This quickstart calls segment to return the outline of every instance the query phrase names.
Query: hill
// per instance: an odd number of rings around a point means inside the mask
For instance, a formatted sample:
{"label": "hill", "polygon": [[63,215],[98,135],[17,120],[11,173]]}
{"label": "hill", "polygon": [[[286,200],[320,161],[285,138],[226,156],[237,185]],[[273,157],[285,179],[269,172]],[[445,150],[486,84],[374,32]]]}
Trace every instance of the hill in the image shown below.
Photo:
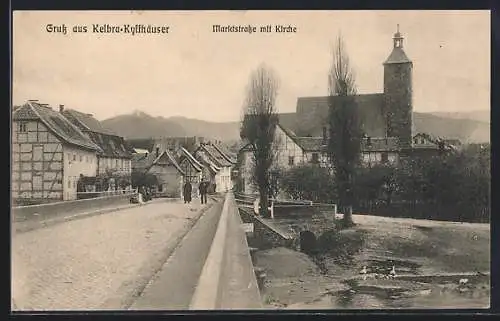
{"label": "hill", "polygon": [[465,119],[478,121],[490,123],[490,119],[491,115],[489,110],[474,110],[476,111],[460,112],[430,112],[430,114],[441,117],[455,119]]}
{"label": "hill", "polygon": [[424,132],[436,136],[447,138],[459,139],[464,142],[475,143],[490,142],[490,123],[471,119],[438,116],[430,113],[422,113],[414,112],[413,116],[414,125],[417,132]]}
{"label": "hill", "polygon": [[[127,115],[121,115],[102,121],[102,125],[128,139],[133,139],[153,137],[164,137],[195,136],[224,141],[231,144],[239,140],[239,121],[220,123],[180,117],[154,117],[142,112],[135,112]],[[465,142],[490,142],[490,124],[487,122],[464,118],[468,115],[479,117],[481,113],[456,113],[448,117],[436,115],[435,113],[422,113],[414,112],[414,124],[417,132],[425,132],[436,136],[459,139]],[[285,126],[293,129],[297,122],[294,113],[282,114],[281,121]]]}

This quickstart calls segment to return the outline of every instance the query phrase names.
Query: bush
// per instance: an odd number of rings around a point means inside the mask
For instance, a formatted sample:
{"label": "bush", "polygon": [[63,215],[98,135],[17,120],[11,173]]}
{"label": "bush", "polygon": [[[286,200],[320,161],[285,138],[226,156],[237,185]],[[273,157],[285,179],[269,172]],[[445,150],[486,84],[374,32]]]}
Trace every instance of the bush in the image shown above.
{"label": "bush", "polygon": [[366,169],[359,169],[355,177],[356,209],[371,212],[377,212],[383,215],[422,218],[479,222],[489,221],[490,209],[490,160],[488,151],[464,149],[464,151],[433,158],[414,158],[403,161],[398,168],[387,168],[379,167]]}
{"label": "bush", "polygon": [[293,199],[310,200],[314,202],[318,202],[331,203],[332,201],[337,199],[337,193],[333,178],[328,169],[315,165],[300,165],[285,172],[280,181],[281,188]]}

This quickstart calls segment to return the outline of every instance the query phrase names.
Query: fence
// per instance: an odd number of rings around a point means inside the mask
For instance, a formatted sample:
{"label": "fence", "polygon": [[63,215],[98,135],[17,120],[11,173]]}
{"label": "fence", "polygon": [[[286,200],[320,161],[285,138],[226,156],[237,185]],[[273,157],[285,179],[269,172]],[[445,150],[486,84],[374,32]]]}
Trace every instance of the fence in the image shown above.
{"label": "fence", "polygon": [[137,189],[128,190],[124,189],[126,190],[103,191],[97,192],[77,192],[77,199],[86,199],[104,197],[120,195],[127,194],[133,194],[137,193]]}

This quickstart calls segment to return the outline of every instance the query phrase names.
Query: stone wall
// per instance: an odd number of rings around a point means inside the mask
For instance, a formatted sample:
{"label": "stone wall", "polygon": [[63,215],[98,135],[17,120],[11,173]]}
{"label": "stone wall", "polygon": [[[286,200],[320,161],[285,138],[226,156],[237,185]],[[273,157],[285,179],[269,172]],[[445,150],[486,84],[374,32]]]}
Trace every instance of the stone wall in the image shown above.
{"label": "stone wall", "polygon": [[264,249],[276,247],[292,247],[293,240],[278,231],[267,224],[260,218],[254,215],[251,209],[239,208],[240,217],[243,223],[253,223],[254,227],[254,232],[248,234],[248,243],[250,247],[256,247],[254,248]]}
{"label": "stone wall", "polygon": [[333,205],[321,205],[275,208],[275,217],[273,220],[265,219],[255,216],[250,208],[240,208],[239,210],[243,223],[254,223],[254,232],[248,236],[249,246],[259,248],[286,247],[296,249],[298,245],[301,231],[311,231],[317,238],[326,231],[335,228],[335,216],[336,210]]}

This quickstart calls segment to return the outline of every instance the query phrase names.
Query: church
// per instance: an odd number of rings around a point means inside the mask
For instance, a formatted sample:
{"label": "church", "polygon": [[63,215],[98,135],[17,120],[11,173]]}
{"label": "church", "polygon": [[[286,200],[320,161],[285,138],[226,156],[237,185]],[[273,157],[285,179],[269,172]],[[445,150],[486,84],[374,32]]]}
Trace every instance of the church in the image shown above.
{"label": "church", "polygon": [[[441,147],[441,140],[422,133],[415,133],[413,122],[413,96],[412,83],[413,63],[408,57],[404,50],[404,36],[400,33],[398,24],[397,31],[393,37],[393,48],[387,59],[383,63],[384,70],[383,81],[383,93],[360,94],[355,96],[364,138],[361,145],[362,162],[369,166],[378,163],[392,162],[397,163],[401,154],[408,155],[414,151],[436,153]],[[279,119],[280,125],[288,130],[289,135],[294,136],[298,142],[302,138],[307,137],[310,145],[312,140],[316,140],[316,152],[324,154],[328,131],[329,101],[329,96],[321,96],[317,97],[298,97],[295,113],[279,113]],[[336,99],[341,97],[334,97],[334,109]]]}
{"label": "church", "polygon": [[[403,157],[415,157],[439,155],[443,150],[453,150],[454,146],[445,143],[441,140],[425,133],[415,133],[413,122],[413,96],[412,83],[413,63],[408,57],[404,50],[404,38],[400,32],[398,24],[397,30],[392,39],[393,44],[392,50],[383,64],[384,71],[383,80],[383,93],[360,94],[355,96],[361,128],[364,136],[361,142],[361,162],[363,166],[370,167],[382,164],[392,166],[397,165]],[[319,97],[298,97],[295,113],[279,113],[279,123],[275,136],[276,159],[272,165],[285,170],[301,164],[318,164],[322,166],[329,166],[329,162],[326,149],[328,139],[329,97],[324,95]],[[243,190],[249,192],[253,190],[250,183],[252,174],[252,153],[250,144],[246,144],[241,148],[239,157],[241,161],[240,173],[243,184]],[[333,97],[333,109],[336,103],[342,97]]]}

